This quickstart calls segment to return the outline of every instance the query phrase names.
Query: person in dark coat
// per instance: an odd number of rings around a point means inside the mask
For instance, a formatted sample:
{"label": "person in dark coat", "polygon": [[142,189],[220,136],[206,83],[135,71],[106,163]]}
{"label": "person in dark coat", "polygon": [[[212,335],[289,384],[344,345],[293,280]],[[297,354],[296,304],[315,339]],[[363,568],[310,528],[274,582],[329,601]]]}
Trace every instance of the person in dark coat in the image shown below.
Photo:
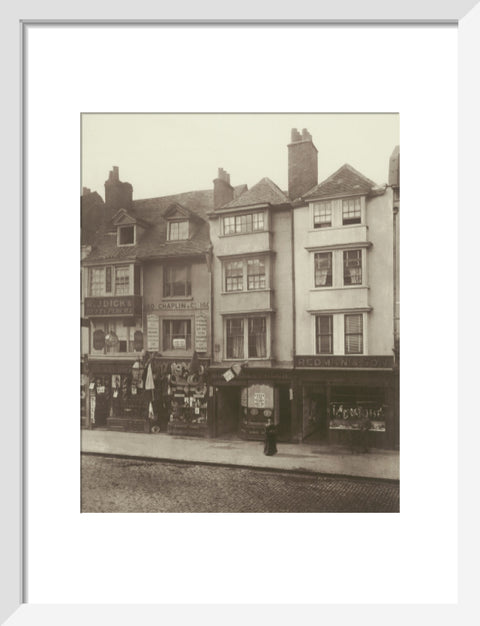
{"label": "person in dark coat", "polygon": [[268,456],[273,455],[277,453],[276,438],[276,428],[271,419],[268,419],[265,429],[264,450],[264,454]]}

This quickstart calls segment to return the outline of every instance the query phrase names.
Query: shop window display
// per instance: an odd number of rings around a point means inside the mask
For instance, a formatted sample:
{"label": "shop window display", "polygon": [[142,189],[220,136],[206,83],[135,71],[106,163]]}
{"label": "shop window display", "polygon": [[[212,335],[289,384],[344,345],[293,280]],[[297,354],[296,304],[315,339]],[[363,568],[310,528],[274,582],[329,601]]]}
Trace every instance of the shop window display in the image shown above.
{"label": "shop window display", "polygon": [[167,432],[171,434],[185,434],[203,436],[207,435],[207,408],[208,400],[207,385],[205,381],[205,369],[199,362],[195,352],[190,364],[183,362],[175,362],[171,363],[167,377],[168,388],[167,393],[167,402],[169,417]]}

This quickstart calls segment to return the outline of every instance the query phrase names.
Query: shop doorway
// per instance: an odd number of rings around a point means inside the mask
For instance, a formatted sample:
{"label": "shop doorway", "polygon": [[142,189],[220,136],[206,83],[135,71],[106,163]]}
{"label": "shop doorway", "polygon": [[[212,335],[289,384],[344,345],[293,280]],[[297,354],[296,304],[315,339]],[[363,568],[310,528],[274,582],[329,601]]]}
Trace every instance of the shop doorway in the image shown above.
{"label": "shop doorway", "polygon": [[327,396],[325,392],[322,388],[314,387],[304,387],[303,412],[303,438],[307,443],[314,442],[327,442],[328,436]]}
{"label": "shop doorway", "polygon": [[281,385],[278,389],[278,401],[279,405],[278,410],[279,414],[278,435],[281,440],[290,440],[291,436],[291,410],[290,389],[290,385]]}
{"label": "shop doorway", "polygon": [[216,436],[219,437],[226,435],[234,435],[238,434],[241,409],[241,391],[239,387],[219,387],[216,396]]}

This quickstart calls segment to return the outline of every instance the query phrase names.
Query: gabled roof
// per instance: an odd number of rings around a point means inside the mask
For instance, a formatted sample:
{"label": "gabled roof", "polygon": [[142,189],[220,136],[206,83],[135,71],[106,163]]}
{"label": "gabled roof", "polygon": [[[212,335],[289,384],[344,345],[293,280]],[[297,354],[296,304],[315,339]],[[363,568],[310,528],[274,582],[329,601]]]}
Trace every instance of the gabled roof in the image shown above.
{"label": "gabled roof", "polygon": [[112,218],[111,222],[113,226],[125,226],[137,224],[145,228],[149,228],[149,224],[139,217],[128,212],[125,209],[121,208],[115,214]]}
{"label": "gabled roof", "polygon": [[221,207],[221,209],[230,208],[244,207],[262,204],[279,205],[290,203],[289,199],[283,191],[272,181],[266,177],[257,182],[250,190],[247,190],[239,196]]}
{"label": "gabled roof", "polygon": [[167,209],[164,213],[164,217],[167,219],[185,219],[192,220],[196,221],[204,218],[201,218],[193,211],[184,206],[177,202],[173,202]]}
{"label": "gabled roof", "polygon": [[378,188],[377,184],[363,175],[354,168],[348,164],[344,164],[335,172],[329,177],[317,185],[302,196],[305,200],[309,199],[358,195],[367,195],[374,189]]}

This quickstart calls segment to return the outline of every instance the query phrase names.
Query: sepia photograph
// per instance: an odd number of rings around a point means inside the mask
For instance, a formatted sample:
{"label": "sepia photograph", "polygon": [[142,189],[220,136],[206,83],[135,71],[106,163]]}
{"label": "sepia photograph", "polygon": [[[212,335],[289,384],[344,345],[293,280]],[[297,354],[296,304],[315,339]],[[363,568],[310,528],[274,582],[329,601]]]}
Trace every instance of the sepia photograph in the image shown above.
{"label": "sepia photograph", "polygon": [[83,113],[81,117],[80,352],[81,512],[224,513],[400,513],[400,115],[391,113],[118,113]]}

